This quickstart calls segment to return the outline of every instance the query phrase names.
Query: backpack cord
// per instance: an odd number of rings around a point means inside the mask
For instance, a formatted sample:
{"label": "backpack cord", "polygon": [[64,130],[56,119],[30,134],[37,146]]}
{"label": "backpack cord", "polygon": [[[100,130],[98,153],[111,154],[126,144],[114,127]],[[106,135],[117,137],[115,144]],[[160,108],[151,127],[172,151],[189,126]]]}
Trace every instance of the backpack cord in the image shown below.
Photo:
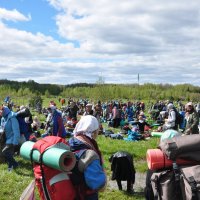
{"label": "backpack cord", "polygon": [[42,184],[45,196],[46,200],[51,200],[51,199],[48,192],[46,185],[45,177],[43,167],[42,168],[43,160],[43,155],[45,151],[40,155],[39,161],[41,162],[39,162],[40,166],[40,168],[42,176]]}

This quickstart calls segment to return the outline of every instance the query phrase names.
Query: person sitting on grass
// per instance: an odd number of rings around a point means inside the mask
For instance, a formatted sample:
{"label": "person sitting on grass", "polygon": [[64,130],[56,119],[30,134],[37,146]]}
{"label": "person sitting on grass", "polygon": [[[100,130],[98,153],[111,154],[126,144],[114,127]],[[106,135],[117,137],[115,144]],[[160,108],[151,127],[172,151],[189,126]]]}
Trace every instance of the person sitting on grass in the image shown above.
{"label": "person sitting on grass", "polygon": [[138,121],[134,123],[136,124],[134,125],[137,125],[139,129],[139,133],[142,134],[145,132],[145,126],[148,127],[149,130],[151,127],[151,125],[146,122],[142,115],[139,115],[138,117]]}

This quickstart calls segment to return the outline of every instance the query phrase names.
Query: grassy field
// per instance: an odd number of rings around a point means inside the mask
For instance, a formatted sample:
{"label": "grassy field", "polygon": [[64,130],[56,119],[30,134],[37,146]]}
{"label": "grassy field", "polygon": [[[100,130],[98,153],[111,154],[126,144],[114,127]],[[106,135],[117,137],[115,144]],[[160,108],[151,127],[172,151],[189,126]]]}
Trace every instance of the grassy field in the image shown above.
{"label": "grassy field", "polygon": [[[158,138],[152,138],[149,140],[144,140],[137,142],[129,142],[121,140],[115,140],[107,138],[102,135],[98,136],[98,143],[100,148],[103,155],[104,160],[108,179],[110,179],[111,173],[109,159],[111,155],[117,151],[124,150],[122,151],[127,151],[133,155],[136,172],[144,173],[147,169],[146,158],[146,153],[147,149],[152,148],[156,148],[158,143]],[[20,167],[13,171],[11,173],[7,171],[7,164],[0,164],[0,200],[18,200],[23,191],[34,178],[32,168],[30,161],[24,160],[19,156],[16,156],[16,159],[19,163]],[[137,193],[133,195],[130,195],[123,191],[112,190],[107,187],[105,191],[100,193],[100,200],[115,200],[144,199],[143,190],[141,193]],[[43,115],[39,116],[36,112],[32,111],[33,116],[37,114],[42,122],[46,119]],[[43,104],[48,105],[49,100],[45,99]],[[112,129],[115,133],[119,131],[119,129]],[[108,128],[106,124],[103,124],[104,128]],[[39,199],[36,188],[37,200]]]}
{"label": "grassy field", "polygon": [[[147,148],[155,148],[159,139],[153,138],[146,141],[132,142],[128,142],[120,140],[113,140],[109,138],[105,138],[102,134],[98,139],[98,143],[103,154],[104,159],[107,173],[109,180],[111,173],[110,168],[110,164],[108,160],[111,155],[117,151],[122,150],[130,152],[134,157],[134,161],[136,169],[136,172],[145,172],[147,168],[145,157]],[[20,167],[15,170],[11,172],[7,172],[7,164],[0,164],[0,200],[17,200],[20,196],[23,191],[29,183],[33,178],[32,167],[30,161],[23,160],[20,156],[16,156],[16,159],[19,163]],[[108,187],[104,192],[100,193],[100,199],[103,200],[121,199],[119,200],[128,199],[144,199],[143,195],[141,194],[128,195],[128,194],[122,191],[114,190],[110,190]]]}

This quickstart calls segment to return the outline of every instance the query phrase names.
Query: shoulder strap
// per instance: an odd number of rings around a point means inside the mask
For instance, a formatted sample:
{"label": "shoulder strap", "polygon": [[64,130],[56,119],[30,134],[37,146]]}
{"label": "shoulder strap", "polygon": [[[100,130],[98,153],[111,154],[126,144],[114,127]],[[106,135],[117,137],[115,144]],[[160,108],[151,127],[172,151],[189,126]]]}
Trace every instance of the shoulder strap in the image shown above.
{"label": "shoulder strap", "polygon": [[193,176],[189,177],[188,178],[188,182],[191,188],[192,194],[192,200],[198,200],[197,191],[197,184]]}
{"label": "shoulder strap", "polygon": [[182,195],[180,183],[180,171],[179,167],[176,162],[177,161],[173,161],[172,166],[173,166],[173,170],[175,177],[175,185],[176,191],[175,189],[176,193],[175,195],[181,199],[182,199]]}
{"label": "shoulder strap", "polygon": [[[42,188],[44,192],[45,198],[47,200],[51,200],[48,190],[46,186],[45,176],[43,168],[42,164],[43,166],[43,155],[45,151],[44,152],[40,154],[39,162],[42,178],[41,180],[42,184]],[[30,157],[32,166],[32,170],[34,165],[33,158],[33,151],[36,150],[38,150],[33,148],[30,153]]]}
{"label": "shoulder strap", "polygon": [[97,153],[93,150],[88,149],[87,151],[86,149],[80,158],[78,164],[78,168],[80,172],[84,172],[84,171],[91,162],[95,160],[99,160],[99,157]]}
{"label": "shoulder strap", "polygon": [[191,188],[192,194],[192,200],[198,200],[199,199],[198,196],[197,191],[198,193],[197,188],[198,190],[197,186],[197,182],[195,180],[194,176],[190,175],[192,176],[186,176],[186,175],[183,170],[181,170],[182,174],[182,175],[187,181]]}

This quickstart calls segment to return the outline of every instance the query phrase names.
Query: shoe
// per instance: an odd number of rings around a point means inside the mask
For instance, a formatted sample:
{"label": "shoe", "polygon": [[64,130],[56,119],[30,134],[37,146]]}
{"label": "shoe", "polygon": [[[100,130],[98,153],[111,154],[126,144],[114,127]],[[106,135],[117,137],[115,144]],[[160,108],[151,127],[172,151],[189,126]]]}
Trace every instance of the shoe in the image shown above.
{"label": "shoe", "polygon": [[14,168],[12,169],[15,169],[20,165],[16,162],[12,167]]}
{"label": "shoe", "polygon": [[12,172],[13,168],[13,166],[8,168],[8,172]]}
{"label": "shoe", "polygon": [[127,192],[129,194],[134,194],[134,192],[135,194],[134,189],[128,189]]}
{"label": "shoe", "polygon": [[14,169],[16,169],[19,165],[17,162],[13,165],[8,167],[8,172],[10,172]]}

